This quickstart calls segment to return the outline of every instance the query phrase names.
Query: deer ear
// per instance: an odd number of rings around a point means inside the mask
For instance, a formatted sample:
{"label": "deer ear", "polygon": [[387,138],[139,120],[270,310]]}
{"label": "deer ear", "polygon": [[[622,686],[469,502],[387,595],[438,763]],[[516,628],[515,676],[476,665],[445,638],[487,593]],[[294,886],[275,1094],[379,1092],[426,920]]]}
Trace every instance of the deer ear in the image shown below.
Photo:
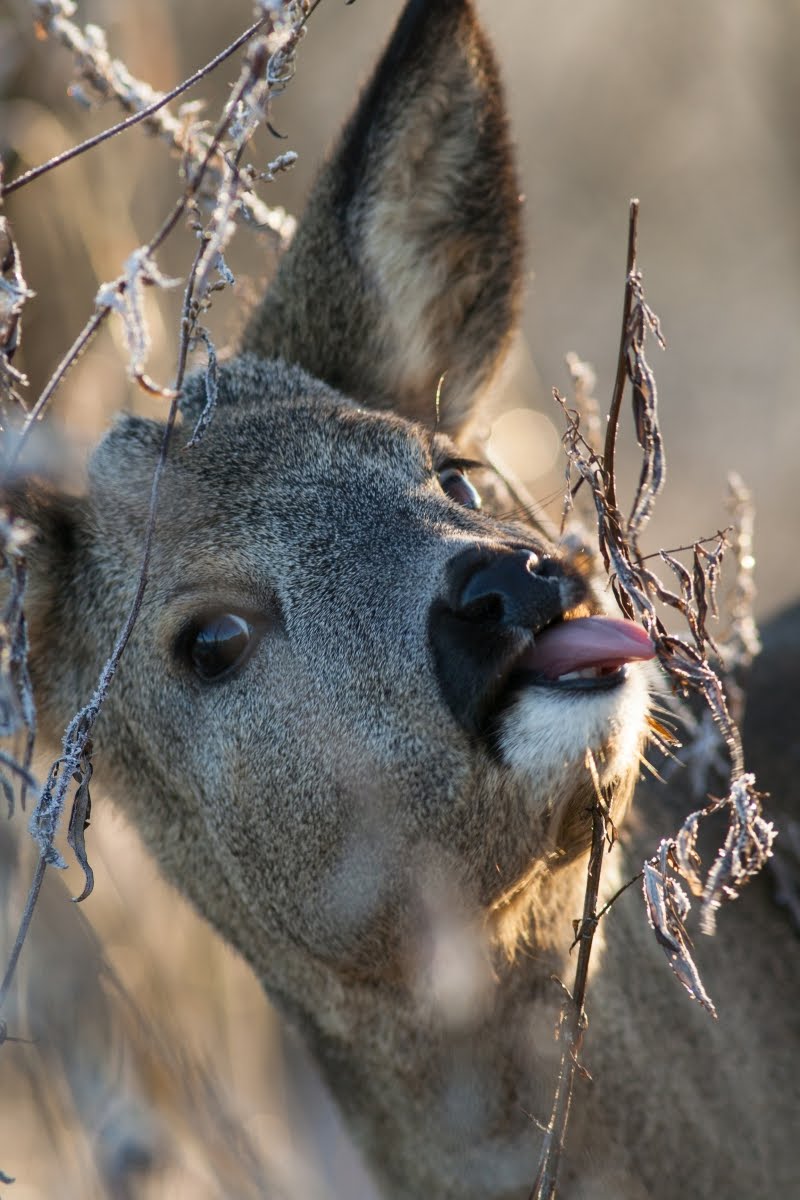
{"label": "deer ear", "polygon": [[409,0],[392,38],[330,161],[323,169],[292,244],[267,295],[246,329],[242,350],[295,362],[362,404],[398,411],[409,418],[434,423],[437,388],[443,375],[441,426],[454,432],[466,421],[476,398],[494,371],[513,325],[521,271],[519,200],[500,81],[494,57],[468,0]]}
{"label": "deer ear", "polygon": [[[82,601],[87,517],[83,500],[62,492],[57,486],[32,478],[17,477],[3,482],[0,492],[0,518],[7,547],[17,543],[27,564],[25,608],[29,631],[30,652],[28,666],[39,705],[39,725],[60,742],[65,723],[73,709],[77,678],[89,688],[78,686],[78,693],[90,695],[97,673],[87,669],[85,678],[80,675],[88,657],[87,637],[83,635],[88,620],[78,617]],[[16,711],[11,720],[15,725],[23,710],[15,704]]]}

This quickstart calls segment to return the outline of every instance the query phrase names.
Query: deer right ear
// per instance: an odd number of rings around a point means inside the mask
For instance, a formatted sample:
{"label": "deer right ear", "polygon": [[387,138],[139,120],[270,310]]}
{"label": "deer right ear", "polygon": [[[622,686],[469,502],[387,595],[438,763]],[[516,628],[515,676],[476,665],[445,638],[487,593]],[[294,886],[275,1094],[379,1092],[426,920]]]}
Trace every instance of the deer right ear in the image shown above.
{"label": "deer right ear", "polygon": [[36,691],[47,711],[40,712],[41,724],[58,741],[74,705],[75,692],[90,694],[95,681],[95,657],[90,651],[91,636],[84,632],[90,623],[92,582],[87,566],[87,515],[85,502],[35,479],[16,478],[2,487],[6,541],[18,542],[28,567],[25,603],[31,646],[28,664]]}
{"label": "deer right ear", "polygon": [[296,363],[364,405],[390,409],[430,424],[435,420],[437,387],[443,375],[441,427],[453,433],[467,420],[475,399],[493,373],[513,326],[521,272],[519,198],[496,62],[469,0],[409,0],[392,38],[331,159],[320,176],[293,243],[281,263],[276,280],[247,328],[242,349]]}

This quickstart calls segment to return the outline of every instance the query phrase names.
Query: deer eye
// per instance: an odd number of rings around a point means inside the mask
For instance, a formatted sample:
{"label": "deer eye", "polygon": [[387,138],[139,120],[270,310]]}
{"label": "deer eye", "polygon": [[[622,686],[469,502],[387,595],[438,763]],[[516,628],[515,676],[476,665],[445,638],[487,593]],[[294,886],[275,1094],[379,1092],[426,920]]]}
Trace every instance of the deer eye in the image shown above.
{"label": "deer eye", "polygon": [[469,509],[478,511],[481,507],[481,498],[475,487],[469,480],[462,470],[451,466],[440,471],[438,476],[440,485],[451,500]]}
{"label": "deer eye", "polygon": [[208,681],[217,681],[231,674],[244,662],[255,643],[256,635],[255,627],[242,616],[231,613],[220,613],[208,619],[194,630],[188,645],[189,659],[196,674],[202,679]]}

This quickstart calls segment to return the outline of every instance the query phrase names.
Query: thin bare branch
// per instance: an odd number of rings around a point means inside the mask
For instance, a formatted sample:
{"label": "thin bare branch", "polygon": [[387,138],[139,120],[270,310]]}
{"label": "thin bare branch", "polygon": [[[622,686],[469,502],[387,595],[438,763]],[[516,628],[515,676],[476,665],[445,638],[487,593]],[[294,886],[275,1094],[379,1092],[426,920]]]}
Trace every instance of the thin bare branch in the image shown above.
{"label": "thin bare branch", "polygon": [[[242,204],[253,173],[240,167],[242,151],[258,124],[266,120],[271,96],[284,87],[293,70],[293,53],[309,13],[304,10],[299,21],[277,20],[272,10],[261,19],[267,32],[250,48],[238,81],[213,134],[203,142],[203,154],[188,178],[182,194],[150,242],[132,255],[121,277],[100,290],[96,311],[46,387],[11,448],[7,463],[16,463],[33,423],[41,417],[58,385],[110,311],[117,308],[125,324],[132,375],[146,386],[152,385],[144,371],[148,338],[141,311],[141,287],[149,283],[164,284],[153,257],[185,213],[193,211],[207,172],[220,154],[223,165],[217,187],[224,196],[205,230],[195,225],[201,239],[186,286],[181,318],[178,360],[173,388],[157,390],[171,399],[159,455],[152,479],[149,507],[135,594],[123,626],[88,703],[74,717],[65,734],[61,757],[53,764],[30,821],[30,830],[39,846],[40,856],[0,990],[0,1007],[8,994],[48,864],[64,866],[54,841],[71,784],[77,784],[70,815],[68,841],[84,871],[85,881],[79,900],[91,894],[93,878],[86,853],[84,835],[90,811],[92,732],[139,614],[147,585],[160,487],[178,411],[191,342],[197,335],[197,321],[215,287],[209,272],[216,270],[223,285],[227,280],[222,251],[231,231],[231,216]],[[67,0],[41,0],[39,8],[55,14],[72,8]],[[291,165],[291,157],[284,155],[269,168],[276,171]],[[224,139],[230,135],[234,141],[221,155]],[[209,353],[209,375],[214,355]]]}
{"label": "thin bare branch", "polygon": [[[153,256],[189,209],[198,193],[206,173],[237,113],[238,106],[265,70],[270,57],[266,39],[262,38],[252,48],[245,67],[202,159],[188,180],[185,189],[156,233],[145,247],[141,247],[130,257],[125,272],[112,283],[103,285],[97,293],[96,310],[52,376],[23,424],[20,434],[12,444],[7,460],[7,470],[14,467],[35,423],[40,420],[66,374],[84,351],[112,309],[120,310],[126,322],[126,335],[132,354],[132,374],[150,390],[161,394],[162,390],[152,383],[143,371],[143,356],[147,349],[137,289],[143,284],[159,282],[162,287],[166,284],[154,264]],[[125,294],[131,291],[135,294],[124,301]],[[279,50],[285,45],[285,39],[281,39]]]}
{"label": "thin bare branch", "polygon": [[608,814],[611,806],[611,796],[603,797],[591,751],[587,751],[586,765],[594,781],[596,795],[592,810],[592,838],[584,900],[583,915],[575,938],[579,948],[573,989],[562,1009],[559,1024],[559,1036],[562,1042],[562,1056],[550,1119],[544,1136],[537,1175],[529,1200],[551,1200],[555,1197],[561,1158],[563,1152],[576,1074],[584,1070],[578,1062],[587,1023],[585,1005],[589,966],[594,936],[599,918],[597,908],[602,866],[606,846]]}
{"label": "thin bare branch", "polygon": [[42,392],[26,417],[19,434],[11,443],[6,460],[6,470],[10,472],[15,466],[32,427],[40,420],[66,375],[79,359],[90,344],[110,310],[101,309],[94,312],[49,379]]}
{"label": "thin bare branch", "polygon": [[2,188],[3,195],[9,195],[54,169],[59,167],[152,116],[205,77],[230,57],[263,27],[267,17],[262,16],[240,35],[228,46],[181,83],[168,92],[159,96],[153,101],[116,124],[57,155],[12,180]]}
{"label": "thin bare branch", "polygon": [[[619,512],[614,481],[612,424],[617,423],[619,390],[615,388],[604,457],[597,455],[583,437],[576,419],[558,395],[568,421],[565,445],[570,463],[590,486],[597,514],[600,545],[620,608],[630,617],[639,616],[654,642],[661,664],[679,695],[692,691],[703,697],[731,764],[728,796],[689,816],[662,863],[679,871],[702,897],[701,928],[710,933],[720,901],[732,897],[769,857],[775,829],[761,817],[760,800],[752,776],[745,772],[740,733],[729,709],[728,688],[709,662],[707,651],[719,653],[706,623],[716,612],[716,594],[723,555],[729,542],[722,532],[711,550],[700,541],[692,543],[692,568],[687,568],[671,553],[662,550],[660,556],[678,578],[678,593],[669,590],[646,564],[638,545],[664,477],[663,447],[658,422],[655,382],[643,351],[648,330],[663,344],[657,319],[644,299],[640,274],[630,256],[636,241],[636,205],[632,202],[626,287],[627,326],[621,356],[633,393],[637,437],[642,450],[642,469],[628,520]],[[734,645],[724,666],[730,679],[732,663],[740,663],[753,647],[749,623],[752,619],[752,516],[739,483],[734,515],[744,530],[737,537],[737,573]],[[695,839],[702,816],[727,806],[730,823],[727,838],[701,888],[698,883]],[[686,621],[691,641],[667,632],[658,611],[657,604],[666,604]],[[653,871],[644,877],[651,920],[658,910]],[[675,897],[665,879],[661,884],[663,902]],[[669,919],[681,907],[674,901]]]}
{"label": "thin bare branch", "polygon": [[1,1010],[7,998],[15,973],[18,962],[30,925],[39,895],[47,866],[47,860],[42,856],[39,860],[31,883],[23,912],[18,929],[8,960],[3,978],[0,984],[0,1008]]}
{"label": "thin bare branch", "polygon": [[[0,217],[0,411],[4,425],[6,409],[12,399],[19,399],[17,388],[27,386],[27,378],[11,364],[21,339],[21,316],[25,302],[33,296],[23,276],[19,252],[14,240],[10,224],[5,217]],[[0,191],[2,187],[2,172],[0,168]]]}
{"label": "thin bare branch", "polygon": [[[695,999],[715,1017],[715,1010],[694,962],[685,925],[691,902],[675,875],[681,875],[701,901],[701,929],[712,933],[720,902],[735,897],[745,882],[762,868],[770,856],[775,831],[763,817],[753,775],[745,773],[741,738],[728,706],[728,690],[707,659],[708,651],[721,655],[706,625],[709,618],[717,615],[717,592],[723,555],[729,543],[724,531],[709,549],[704,538],[691,544],[692,562],[688,568],[670,550],[658,552],[677,580],[677,592],[670,590],[645,563],[654,556],[641,554],[640,540],[664,481],[665,461],[659,422],[655,379],[644,352],[648,332],[664,345],[658,319],[646,303],[636,257],[639,204],[633,199],[630,206],[625,296],[618,362],[603,455],[581,427],[582,404],[573,411],[554,390],[568,423],[563,440],[568,461],[565,516],[577,488],[571,486],[572,470],[587,485],[596,511],[599,546],[617,602],[627,617],[640,619],[652,638],[662,667],[680,696],[692,691],[702,696],[730,764],[728,795],[689,815],[674,839],[663,839],[655,856],[598,913],[595,900],[605,829],[600,797],[595,806],[584,915],[576,940],[581,945],[572,1006],[562,1012],[561,1035],[565,1042],[550,1122],[545,1135],[536,1182],[529,1200],[554,1198],[584,1025],[585,969],[596,923],[627,886],[642,877],[648,918],[676,976]],[[757,641],[752,624],[752,507],[740,482],[732,485],[737,571],[726,682],[735,667],[749,661]],[[629,516],[623,517],[616,492],[615,451],[625,381],[631,382],[635,430],[643,458]],[[701,818],[727,806],[730,821],[726,838],[704,879],[696,841]],[[690,641],[666,631],[657,605],[663,604],[686,620]],[[572,370],[577,389],[583,382]]]}
{"label": "thin bare branch", "polygon": [[[131,116],[127,121],[27,174],[5,189],[10,192],[133,124],[142,121],[182,156],[187,172],[209,159],[207,152],[214,138],[203,125],[187,119],[186,112],[175,116],[166,109],[166,104],[223,62],[264,27],[276,28],[276,11],[267,11],[233,43],[167,96],[157,95],[147,83],[134,77],[121,61],[112,57],[108,49],[104,31],[94,23],[82,29],[71,20],[76,10],[72,0],[32,0],[39,34],[53,36],[74,55],[81,83],[72,87],[73,96],[81,97],[83,86],[88,87],[92,95],[102,100],[113,98]],[[281,208],[269,208],[251,189],[242,198],[241,213],[256,227],[272,231],[284,246],[294,232],[294,223]],[[202,173],[204,198],[213,203],[220,180],[221,164],[206,162]]]}

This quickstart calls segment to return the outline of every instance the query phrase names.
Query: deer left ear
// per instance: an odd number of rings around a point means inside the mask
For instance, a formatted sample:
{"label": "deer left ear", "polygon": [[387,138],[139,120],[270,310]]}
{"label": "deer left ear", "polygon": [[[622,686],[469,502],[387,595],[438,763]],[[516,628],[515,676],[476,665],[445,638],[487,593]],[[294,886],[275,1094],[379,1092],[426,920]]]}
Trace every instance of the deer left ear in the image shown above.
{"label": "deer left ear", "polygon": [[297,363],[362,404],[391,409],[431,425],[435,419],[437,387],[443,375],[441,426],[452,433],[460,429],[497,365],[513,325],[521,273],[519,194],[512,160],[501,84],[494,57],[469,0],[409,0],[392,38],[331,159],[322,172],[297,233],[274,282],[246,331],[242,350]]}

